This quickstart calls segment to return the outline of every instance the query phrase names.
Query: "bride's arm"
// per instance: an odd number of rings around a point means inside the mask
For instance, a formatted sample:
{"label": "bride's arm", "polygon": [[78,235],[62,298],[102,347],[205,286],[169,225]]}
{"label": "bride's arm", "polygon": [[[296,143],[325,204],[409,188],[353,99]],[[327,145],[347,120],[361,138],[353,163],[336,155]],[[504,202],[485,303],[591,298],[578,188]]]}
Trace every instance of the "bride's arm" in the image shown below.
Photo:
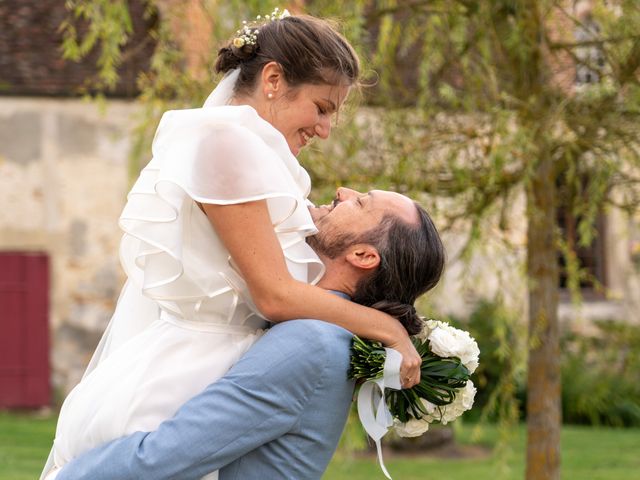
{"label": "bride's arm", "polygon": [[382,342],[386,346],[396,349],[403,355],[401,378],[410,380],[404,382],[403,387],[411,387],[419,382],[421,361],[405,329],[396,319],[375,309],[359,305],[332,294],[321,288],[298,281],[292,277],[287,268],[283,252],[273,229],[265,200],[234,205],[219,205],[203,204],[203,208],[246,282],[255,305],[265,317],[274,322],[304,318],[320,319],[340,326],[359,336]]}

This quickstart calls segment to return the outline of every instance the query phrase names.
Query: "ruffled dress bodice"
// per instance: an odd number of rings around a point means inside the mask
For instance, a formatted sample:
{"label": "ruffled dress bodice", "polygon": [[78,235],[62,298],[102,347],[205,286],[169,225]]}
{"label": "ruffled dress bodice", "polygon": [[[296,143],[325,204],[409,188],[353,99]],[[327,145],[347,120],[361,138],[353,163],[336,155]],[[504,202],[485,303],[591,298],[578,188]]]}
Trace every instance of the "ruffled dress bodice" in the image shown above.
{"label": "ruffled dress bodice", "polygon": [[252,303],[245,283],[233,266],[228,253],[209,221],[195,202],[223,205],[266,200],[273,225],[291,273],[296,279],[309,283],[318,282],[324,268],[304,237],[317,232],[306,206],[306,198],[310,189],[310,177],[291,153],[283,136],[249,106],[227,106],[167,112],[162,118],[153,143],[153,159],[143,171],[128,196],[128,200],[120,219],[120,225],[124,232],[120,253],[123,266],[131,282],[140,288],[144,296],[155,301],[162,310],[189,321],[212,321],[233,324],[244,324],[259,313]]}

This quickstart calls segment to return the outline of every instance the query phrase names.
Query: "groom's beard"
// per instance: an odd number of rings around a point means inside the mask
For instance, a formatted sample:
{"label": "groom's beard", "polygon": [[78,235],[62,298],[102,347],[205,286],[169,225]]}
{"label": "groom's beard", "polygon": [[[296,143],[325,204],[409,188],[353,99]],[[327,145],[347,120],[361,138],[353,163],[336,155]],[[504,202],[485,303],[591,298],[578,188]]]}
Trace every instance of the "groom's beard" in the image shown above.
{"label": "groom's beard", "polygon": [[368,230],[356,233],[346,233],[339,230],[336,226],[331,223],[330,216],[325,216],[314,222],[319,232],[312,236],[306,238],[307,243],[311,246],[318,255],[331,259],[335,259],[347,250],[351,246],[360,243],[364,243],[374,246],[380,253],[383,250],[389,228],[396,219],[390,215],[385,215],[378,225]]}
{"label": "groom's beard", "polygon": [[338,232],[336,228],[324,222],[322,218],[315,223],[319,231],[317,234],[306,237],[306,241],[319,256],[323,256],[330,259],[335,259],[341,254],[350,246],[358,242],[355,235],[351,234],[346,234]]}

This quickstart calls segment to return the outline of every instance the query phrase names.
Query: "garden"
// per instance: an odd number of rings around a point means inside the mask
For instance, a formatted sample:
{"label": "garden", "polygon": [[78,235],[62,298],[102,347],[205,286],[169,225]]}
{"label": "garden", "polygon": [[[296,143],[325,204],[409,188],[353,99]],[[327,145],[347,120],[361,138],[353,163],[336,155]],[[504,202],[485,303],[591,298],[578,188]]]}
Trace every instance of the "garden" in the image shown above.
{"label": "garden", "polygon": [[[362,59],[363,76],[341,109],[326,125],[335,132],[328,141],[313,143],[298,156],[314,186],[309,198],[317,204],[331,204],[337,188],[347,186],[358,190],[387,189],[409,196],[430,212],[447,248],[447,266],[439,286],[417,301],[414,311],[470,332],[480,346],[480,366],[471,377],[477,389],[474,408],[449,426],[433,425],[421,439],[402,439],[390,434],[382,441],[386,464],[394,478],[406,480],[510,479],[545,480],[640,480],[640,253],[640,38],[640,7],[636,1],[546,0],[360,1],[302,0],[286,3],[293,13],[339,19],[340,28]],[[123,73],[118,68],[135,54],[132,12],[138,10],[140,45],[153,51],[149,63],[138,67],[134,93],[124,100],[140,107],[131,138],[130,158],[122,160],[132,183],[148,160],[153,134],[164,111],[201,105],[213,86],[209,67],[222,41],[235,34],[229,52],[243,53],[237,65],[258,57],[258,26],[237,28],[241,20],[278,6],[275,2],[227,0],[194,2],[81,0],[67,2],[67,16],[59,28],[61,52],[67,62],[89,62],[95,73],[78,92],[94,99],[108,112]],[[0,411],[0,480],[36,479],[52,446],[58,405],[40,411]],[[324,479],[347,480],[383,478],[374,447],[363,432],[354,409]],[[88,303],[101,300],[58,292],[53,300],[70,299],[77,302],[68,309],[94,316],[72,325],[59,315],[51,345],[66,332],[75,348],[102,333]],[[300,149],[312,138],[305,131]]]}

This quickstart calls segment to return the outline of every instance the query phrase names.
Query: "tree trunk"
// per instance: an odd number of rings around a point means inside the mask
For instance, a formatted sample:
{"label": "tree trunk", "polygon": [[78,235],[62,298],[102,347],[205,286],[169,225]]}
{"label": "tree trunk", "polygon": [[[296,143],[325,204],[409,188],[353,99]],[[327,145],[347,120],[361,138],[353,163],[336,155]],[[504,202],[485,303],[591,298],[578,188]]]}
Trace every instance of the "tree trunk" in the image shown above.
{"label": "tree trunk", "polygon": [[527,457],[526,480],[560,480],[561,386],[560,377],[560,360],[557,309],[558,305],[558,278],[557,251],[554,241],[554,234],[556,227],[556,185],[552,159],[547,156],[539,164],[528,194],[528,243],[527,264],[529,279],[529,347],[527,393]]}

